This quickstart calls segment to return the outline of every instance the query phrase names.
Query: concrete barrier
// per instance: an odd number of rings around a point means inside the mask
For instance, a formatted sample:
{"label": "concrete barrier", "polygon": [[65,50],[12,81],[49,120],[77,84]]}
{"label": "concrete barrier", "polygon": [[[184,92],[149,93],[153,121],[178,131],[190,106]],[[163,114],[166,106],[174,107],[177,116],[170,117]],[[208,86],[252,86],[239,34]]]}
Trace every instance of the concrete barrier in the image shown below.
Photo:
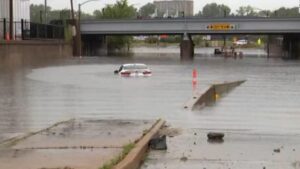
{"label": "concrete barrier", "polygon": [[149,145],[149,141],[157,134],[159,130],[165,123],[165,121],[163,120],[158,120],[149,131],[146,135],[145,135],[137,142],[135,146],[123,160],[114,167],[112,168],[115,169],[138,169],[140,166],[143,160],[146,155]]}
{"label": "concrete barrier", "polygon": [[12,41],[8,42],[4,41],[0,41],[0,56],[15,57],[29,57],[35,55],[33,56],[46,57],[67,57],[72,56],[72,48],[71,44],[66,43],[62,41]]}
{"label": "concrete barrier", "polygon": [[191,110],[200,109],[206,106],[214,104],[221,96],[231,91],[231,90],[245,82],[245,80],[241,80],[243,81],[226,82],[218,84],[214,84],[198,92],[198,93],[194,95],[192,99],[191,99],[185,104],[184,108],[187,109]]}

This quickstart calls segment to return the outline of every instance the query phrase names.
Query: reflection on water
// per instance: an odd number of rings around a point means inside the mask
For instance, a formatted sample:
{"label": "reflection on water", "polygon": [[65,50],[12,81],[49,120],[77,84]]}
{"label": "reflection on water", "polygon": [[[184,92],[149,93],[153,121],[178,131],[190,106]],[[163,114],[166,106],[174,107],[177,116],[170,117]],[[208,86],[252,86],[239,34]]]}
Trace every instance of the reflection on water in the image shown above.
{"label": "reflection on water", "polygon": [[[197,56],[193,62],[180,62],[178,54],[138,54],[132,57],[115,57],[73,58],[40,58],[36,56],[29,58],[9,58],[1,57],[0,70],[0,141],[15,134],[36,130],[58,121],[73,118],[84,117],[105,119],[110,118],[135,119],[149,119],[164,118],[175,125],[187,125],[191,127],[199,127],[205,129],[242,130],[253,132],[288,133],[295,133],[300,134],[300,128],[298,124],[300,117],[299,111],[300,107],[299,101],[300,97],[300,63],[295,61],[286,62],[279,59],[271,59],[247,57],[241,60],[225,59],[219,57]],[[214,82],[227,81],[241,79],[247,79],[246,83],[239,87],[219,102],[217,106],[208,108],[200,112],[190,112],[183,110],[183,105],[190,97],[192,93],[192,68],[197,68],[199,73],[199,88],[206,86]],[[153,76],[149,78],[122,78],[112,73],[121,64],[127,62],[140,62],[148,64],[153,71]]]}

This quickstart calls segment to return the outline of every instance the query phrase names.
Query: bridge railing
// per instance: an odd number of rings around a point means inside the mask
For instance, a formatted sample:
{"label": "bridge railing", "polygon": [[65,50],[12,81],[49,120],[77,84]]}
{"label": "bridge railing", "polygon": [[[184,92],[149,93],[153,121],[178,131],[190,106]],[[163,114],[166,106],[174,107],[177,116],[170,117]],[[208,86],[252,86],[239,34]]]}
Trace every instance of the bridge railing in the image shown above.
{"label": "bridge railing", "polygon": [[7,28],[6,19],[2,18],[0,18],[0,40],[5,40],[5,36],[7,31]]}
{"label": "bridge railing", "polygon": [[64,26],[59,25],[47,24],[43,24],[31,22],[29,22],[25,20],[17,21],[13,22],[13,37],[9,37],[9,21],[6,19],[0,19],[0,40],[11,40],[49,40],[53,39],[54,40],[61,39],[61,40],[65,38],[64,31]]}

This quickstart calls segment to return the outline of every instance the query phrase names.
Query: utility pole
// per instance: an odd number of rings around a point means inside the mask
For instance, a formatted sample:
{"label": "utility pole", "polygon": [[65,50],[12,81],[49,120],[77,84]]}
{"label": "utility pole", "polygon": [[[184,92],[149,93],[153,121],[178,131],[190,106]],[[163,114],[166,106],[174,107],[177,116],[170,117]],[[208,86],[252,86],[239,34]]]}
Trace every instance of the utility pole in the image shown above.
{"label": "utility pole", "polygon": [[13,23],[14,21],[13,16],[14,18],[13,13],[13,0],[10,0],[9,3],[9,12],[10,10],[9,14],[9,18],[10,22],[9,27],[9,31],[10,33],[9,34],[11,40],[13,36]]}
{"label": "utility pole", "polygon": [[47,0],[45,0],[44,3],[44,23],[47,24]]}
{"label": "utility pole", "polygon": [[40,10],[40,22],[42,25],[43,21],[43,12],[44,11]]}
{"label": "utility pole", "polygon": [[[226,35],[223,35],[223,46],[225,49],[226,45],[226,39],[227,41]],[[227,14],[226,8],[222,9],[225,11],[223,11],[224,13],[224,18],[226,18]]]}
{"label": "utility pole", "polygon": [[75,18],[74,10],[73,1],[74,0],[70,0],[71,8],[71,15],[73,22]]}

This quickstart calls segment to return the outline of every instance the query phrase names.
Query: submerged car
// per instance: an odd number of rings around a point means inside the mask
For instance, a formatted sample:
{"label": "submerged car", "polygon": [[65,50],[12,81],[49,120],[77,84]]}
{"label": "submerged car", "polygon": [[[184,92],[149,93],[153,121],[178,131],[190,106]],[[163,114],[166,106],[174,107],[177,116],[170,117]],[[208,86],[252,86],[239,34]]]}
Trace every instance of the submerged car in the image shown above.
{"label": "submerged car", "polygon": [[142,76],[147,77],[152,76],[152,72],[151,71],[145,64],[137,63],[133,63],[129,64],[125,64],[121,65],[119,69],[114,71],[115,74],[118,74],[125,77],[127,77]]}

